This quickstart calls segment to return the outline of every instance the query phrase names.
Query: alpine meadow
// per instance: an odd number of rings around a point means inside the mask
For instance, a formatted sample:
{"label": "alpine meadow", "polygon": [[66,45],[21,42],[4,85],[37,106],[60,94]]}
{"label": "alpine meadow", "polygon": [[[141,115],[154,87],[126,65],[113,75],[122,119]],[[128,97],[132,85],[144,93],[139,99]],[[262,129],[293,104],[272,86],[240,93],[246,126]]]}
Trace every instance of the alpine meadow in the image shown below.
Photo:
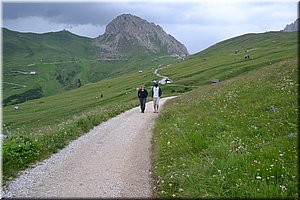
{"label": "alpine meadow", "polygon": [[[229,198],[296,198],[298,190],[298,100],[297,34],[295,33],[270,32],[259,34],[248,34],[221,42],[169,69],[164,69],[164,73],[170,75],[176,83],[184,84],[188,89],[193,86],[198,88],[169,101],[167,105],[157,120],[153,138],[154,152],[153,170],[155,175],[156,193],[157,197],[197,197],[210,198],[214,197]],[[211,79],[221,79],[219,83],[210,84]],[[250,59],[243,58],[246,54],[250,55]]]}
{"label": "alpine meadow", "polygon": [[[153,180],[154,198],[171,198],[175,197],[188,198],[204,197],[209,198],[297,198],[298,188],[298,83],[297,32],[271,32],[246,34],[220,42],[196,54],[188,55],[185,47],[163,32],[162,28],[131,15],[120,15],[109,24],[105,34],[94,39],[86,38],[64,31],[44,34],[22,33],[3,29],[3,143],[3,187],[24,170],[52,155],[99,124],[131,108],[138,106],[137,89],[143,83],[150,92],[154,81],[160,80],[155,71],[173,81],[168,84],[160,84],[164,96],[178,96],[167,102],[155,121],[152,140],[152,159],[151,174]],[[137,37],[138,31],[128,32],[119,27],[125,25],[135,28],[135,24],[142,24],[152,31],[140,34],[148,38]],[[141,41],[145,42],[145,46],[137,46]],[[120,33],[116,29],[124,31]]]}

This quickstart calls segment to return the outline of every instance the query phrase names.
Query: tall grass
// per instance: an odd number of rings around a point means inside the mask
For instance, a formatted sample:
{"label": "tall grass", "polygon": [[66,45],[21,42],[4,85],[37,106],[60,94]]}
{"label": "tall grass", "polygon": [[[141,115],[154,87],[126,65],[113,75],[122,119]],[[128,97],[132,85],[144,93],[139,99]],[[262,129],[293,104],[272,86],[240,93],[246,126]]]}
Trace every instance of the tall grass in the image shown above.
{"label": "tall grass", "polygon": [[214,85],[208,85],[174,99],[167,103],[164,110],[156,121],[153,140],[154,147],[153,170],[155,175],[156,197],[194,197],[265,198],[279,198],[284,197],[297,198],[298,180],[297,164],[298,148],[297,144],[298,112],[297,96],[298,92],[297,68],[296,59],[292,59],[275,64]]}

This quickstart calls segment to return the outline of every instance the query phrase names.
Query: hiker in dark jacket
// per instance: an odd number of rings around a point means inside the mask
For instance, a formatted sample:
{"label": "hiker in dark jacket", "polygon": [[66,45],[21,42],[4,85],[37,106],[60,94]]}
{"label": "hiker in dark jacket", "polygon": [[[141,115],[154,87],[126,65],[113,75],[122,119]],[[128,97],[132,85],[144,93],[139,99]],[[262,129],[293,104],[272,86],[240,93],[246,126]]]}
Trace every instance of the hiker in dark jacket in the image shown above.
{"label": "hiker in dark jacket", "polygon": [[144,113],[146,104],[146,101],[148,94],[147,90],[146,90],[144,85],[141,85],[140,89],[138,91],[138,97],[140,101],[141,112]]}

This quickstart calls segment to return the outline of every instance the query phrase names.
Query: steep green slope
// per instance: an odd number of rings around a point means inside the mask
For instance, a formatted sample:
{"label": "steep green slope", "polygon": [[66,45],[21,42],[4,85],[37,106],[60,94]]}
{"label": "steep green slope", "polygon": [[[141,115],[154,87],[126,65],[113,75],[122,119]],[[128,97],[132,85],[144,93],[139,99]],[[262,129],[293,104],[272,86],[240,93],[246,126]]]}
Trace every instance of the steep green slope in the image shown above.
{"label": "steep green slope", "polygon": [[297,164],[298,148],[297,144],[298,120],[298,106],[297,102],[298,92],[298,82],[297,77],[298,71],[296,58],[261,68],[217,84],[203,86],[198,89],[172,100],[168,103],[156,122],[153,139],[154,143],[154,158],[153,167],[157,185],[156,196],[165,198],[172,197],[197,198],[201,197],[216,198],[297,198],[298,186],[298,169]]}
{"label": "steep green slope", "polygon": [[[280,197],[295,198],[297,194],[297,115],[298,111],[297,98],[298,93],[297,66],[297,33],[268,32],[259,34],[247,34],[218,43],[199,53],[191,56],[185,61],[178,64],[164,67],[160,72],[175,81],[171,85],[165,86],[165,90],[172,91],[180,91],[195,90],[170,101],[157,121],[153,140],[154,144],[154,156],[153,169],[157,183],[156,196],[161,197],[184,197],[259,198],[276,198]],[[220,83],[210,84],[213,79],[221,79]],[[246,55],[250,55],[250,59],[245,59]]]}
{"label": "steep green slope", "polygon": [[[81,74],[85,72],[86,64],[81,60],[84,58],[93,58],[95,55],[95,48],[92,48],[91,43],[91,39],[77,36],[67,31],[63,31],[59,32],[42,34],[26,33],[20,33],[8,30],[3,28],[3,90],[4,88],[3,99],[14,94],[19,94],[34,88],[41,87],[43,88],[43,96],[48,96],[65,90],[72,87],[76,79],[82,79],[82,82],[88,82],[87,78],[81,76]],[[35,71],[36,75],[29,75],[23,73],[26,72]],[[23,86],[14,85],[12,84],[18,84]],[[62,79],[58,79],[59,75]]]}
{"label": "steep green slope", "polygon": [[[170,79],[174,80],[176,85],[181,85],[189,87],[202,85],[210,83],[214,79],[219,79],[222,81],[248,71],[274,63],[287,58],[291,58],[297,56],[297,33],[295,32],[290,33],[278,32],[266,32],[268,33],[250,34],[244,35],[220,42],[201,52],[188,57],[185,62],[163,68],[160,72],[160,74],[168,76]],[[250,59],[245,59],[245,55],[249,55]],[[240,52],[235,53],[236,49]]]}

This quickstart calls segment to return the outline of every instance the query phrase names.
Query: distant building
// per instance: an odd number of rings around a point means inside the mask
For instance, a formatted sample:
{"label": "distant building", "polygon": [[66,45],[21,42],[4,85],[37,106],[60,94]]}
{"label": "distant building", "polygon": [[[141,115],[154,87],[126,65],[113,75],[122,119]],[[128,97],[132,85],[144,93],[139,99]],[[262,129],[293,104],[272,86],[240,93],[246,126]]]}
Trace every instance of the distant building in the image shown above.
{"label": "distant building", "polygon": [[219,83],[221,81],[218,79],[214,79],[210,82],[215,83]]}
{"label": "distant building", "polygon": [[32,71],[27,74],[31,75],[36,75],[36,71]]}
{"label": "distant building", "polygon": [[172,80],[168,79],[167,80],[166,78],[165,83],[168,84],[172,83]]}
{"label": "distant building", "polygon": [[169,84],[173,82],[172,80],[167,77],[165,77],[159,81],[159,83],[164,85],[165,84]]}

